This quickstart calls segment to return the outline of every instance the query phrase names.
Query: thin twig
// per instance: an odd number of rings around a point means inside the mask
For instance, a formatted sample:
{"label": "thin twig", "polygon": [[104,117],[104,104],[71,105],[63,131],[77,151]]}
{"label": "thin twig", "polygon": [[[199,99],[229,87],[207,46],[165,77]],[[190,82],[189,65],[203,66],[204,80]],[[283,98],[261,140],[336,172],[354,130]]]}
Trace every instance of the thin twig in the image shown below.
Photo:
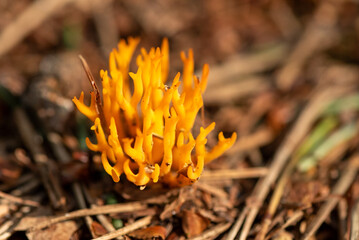
{"label": "thin twig", "polygon": [[[81,209],[85,209],[86,207],[86,203],[82,192],[79,183],[76,182],[72,184],[72,188],[76,199],[78,204]],[[84,216],[85,220],[85,222],[93,238],[97,237],[93,230],[92,225],[93,221],[91,217],[89,216]]]}
{"label": "thin twig", "polygon": [[227,223],[219,224],[212,228],[206,231],[205,231],[199,236],[192,238],[188,239],[191,240],[201,240],[210,239],[214,239],[219,235],[225,231],[230,227],[232,223],[231,222]]}
{"label": "thin twig", "polygon": [[339,232],[340,240],[344,240],[346,239],[347,221],[348,217],[347,210],[348,212],[348,207],[347,200],[345,199],[340,199],[339,202],[338,207],[339,225]]}
{"label": "thin twig", "polygon": [[276,185],[270,201],[263,221],[261,225],[261,229],[257,235],[255,240],[263,240],[269,230],[269,227],[272,223],[272,219],[276,211],[283,193],[286,185],[287,185],[291,175],[297,165],[299,160],[304,156],[316,151],[315,147],[328,136],[331,131],[337,126],[338,122],[335,118],[327,118],[321,121],[307,138],[303,142],[300,147],[296,151],[290,161],[285,167],[282,174],[279,179]]}
{"label": "thin twig", "polygon": [[[100,215],[96,215],[96,217],[103,226],[108,232],[112,232],[116,230],[112,224],[112,223],[108,221],[107,217],[103,214],[98,214]],[[86,188],[82,185],[82,189],[85,197],[88,203],[89,201],[91,208],[95,208],[98,207],[95,203],[94,205],[94,201]]]}
{"label": "thin twig", "polygon": [[56,160],[57,160],[62,164],[67,164],[71,162],[72,161],[72,157],[71,156],[68,152],[64,146],[62,142],[61,136],[57,133],[53,132],[51,132],[47,134],[47,137],[50,143],[55,156],[56,156]]}
{"label": "thin twig", "polygon": [[87,209],[82,209],[67,213],[65,215],[53,218],[39,223],[34,226],[30,227],[33,230],[41,229],[56,223],[67,220],[81,217],[102,214],[118,213],[127,212],[132,212],[142,210],[148,207],[140,202],[131,202],[133,203],[120,204],[116,204],[101,206],[95,207],[97,208]]}
{"label": "thin twig", "polygon": [[135,230],[141,228],[150,224],[151,222],[152,216],[149,216],[142,218],[129,225],[126,226],[119,229],[114,232],[109,233],[102,236],[98,238],[93,239],[95,240],[105,240],[112,239],[117,237],[122,236]]}
{"label": "thin twig", "polygon": [[237,219],[235,223],[232,227],[228,234],[228,235],[226,239],[235,239],[235,238],[239,231],[245,219],[245,217],[248,213],[249,209],[246,205]]}
{"label": "thin twig", "polygon": [[10,192],[11,195],[16,196],[18,197],[26,194],[31,192],[35,189],[40,185],[40,180],[33,175],[32,174],[32,179],[30,179],[24,184],[15,189]]}
{"label": "thin twig", "polygon": [[[12,214],[10,219],[9,219],[0,226],[0,239],[6,239],[10,237],[15,230],[15,228],[22,218],[31,212],[33,208],[29,206],[21,206],[16,212]],[[32,201],[39,202],[44,196],[44,194],[38,194],[32,197]]]}
{"label": "thin twig", "polygon": [[216,170],[206,171],[202,174],[200,179],[201,181],[214,180],[218,180],[237,179],[256,178],[265,176],[268,172],[268,168],[264,167],[259,167],[255,168],[244,168],[234,169]]}
{"label": "thin twig", "polygon": [[207,184],[199,182],[196,182],[195,186],[200,190],[206,192],[223,199],[228,199],[228,194],[223,190]]}
{"label": "thin twig", "polygon": [[91,72],[86,60],[80,55],[79,54],[79,58],[82,64],[89,81],[95,94],[95,99],[96,105],[95,103],[97,113],[100,119],[101,124],[107,139],[107,137],[109,134],[109,130],[107,126],[105,117],[102,105],[102,102],[100,92],[95,81],[95,79]]}
{"label": "thin twig", "polygon": [[178,212],[181,205],[183,204],[190,194],[192,189],[190,187],[187,187],[180,189],[178,196],[170,203],[166,205],[164,209],[160,215],[160,219],[163,220],[164,220],[171,217],[174,213]]}
{"label": "thin twig", "polygon": [[271,233],[266,236],[265,240],[273,239],[271,238],[280,232],[283,232],[285,229],[286,228],[295,224],[304,216],[304,212],[301,210],[297,210],[299,211],[294,212],[292,216],[283,224],[278,228],[272,231],[271,232]]}
{"label": "thin twig", "polygon": [[[359,155],[357,154],[350,158],[347,166],[342,173],[340,178],[334,186],[331,195],[337,195],[342,196],[348,189],[353,182],[357,174],[359,166]],[[306,231],[301,239],[305,240],[310,239],[313,234],[315,233],[337,204],[341,198],[334,197],[336,198],[330,198],[322,205],[317,214],[315,218],[310,222]]]}
{"label": "thin twig", "polygon": [[347,236],[351,238],[348,239],[358,239],[359,233],[359,199],[357,199],[357,200],[353,207],[351,211],[351,216],[349,224],[350,226],[350,233],[347,234]]}
{"label": "thin twig", "polygon": [[4,184],[0,185],[0,191],[9,191],[11,189],[28,182],[33,179],[35,178],[33,173],[28,173],[21,176],[14,182],[8,184]]}
{"label": "thin twig", "polygon": [[300,220],[304,215],[304,212],[301,210],[297,210],[299,211],[294,212],[290,218],[281,226],[282,231],[283,230],[289,226],[290,226],[294,224]]}
{"label": "thin twig", "polygon": [[289,157],[293,152],[297,145],[305,135],[317,117],[330,100],[334,99],[349,91],[349,88],[337,88],[333,89],[320,90],[313,98],[299,118],[290,133],[285,140],[276,153],[269,169],[269,173],[258,181],[252,194],[249,199],[253,201],[247,201],[247,205],[250,209],[245,221],[240,237],[240,240],[245,240],[253,223],[256,216],[266,197],[267,196],[272,185],[276,180],[287,161]]}
{"label": "thin twig", "polygon": [[3,198],[4,198],[12,202],[18,203],[24,205],[26,205],[34,207],[39,207],[40,205],[41,204],[35,201],[29,200],[28,200],[17,197],[14,196],[0,191],[0,197]]}

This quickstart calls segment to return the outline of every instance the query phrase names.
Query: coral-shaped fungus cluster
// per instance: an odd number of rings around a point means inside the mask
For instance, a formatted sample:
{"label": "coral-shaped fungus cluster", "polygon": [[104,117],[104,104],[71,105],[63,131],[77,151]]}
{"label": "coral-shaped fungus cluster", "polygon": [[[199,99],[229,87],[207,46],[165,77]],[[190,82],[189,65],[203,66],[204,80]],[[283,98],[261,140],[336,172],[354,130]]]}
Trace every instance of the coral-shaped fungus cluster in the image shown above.
{"label": "coral-shaped fungus cluster", "polygon": [[[87,137],[86,142],[89,150],[101,152],[101,159],[105,170],[112,178],[117,183],[124,172],[128,180],[139,186],[144,186],[151,181],[155,183],[159,181],[172,186],[181,186],[193,184],[200,177],[205,164],[216,158],[233,145],[236,138],[235,132],[230,138],[224,138],[222,131],[218,137],[218,143],[210,151],[206,150],[207,136],[215,127],[214,122],[205,128],[200,127],[200,132],[196,138],[192,134],[192,129],[197,114],[203,105],[202,95],[206,88],[209,71],[207,63],[203,67],[201,80],[194,75],[194,65],[192,49],[188,54],[188,58],[183,51],[180,55],[184,65],[182,76],[182,87],[179,73],[175,76],[171,87],[165,85],[169,69],[169,48],[167,39],[164,39],[161,48],[153,48],[148,52],[143,48],[136,60],[138,68],[137,73],[129,72],[129,65],[133,54],[139,42],[138,38],[129,38],[127,43],[123,40],[119,41],[118,48],[111,52],[109,59],[110,72],[101,70],[100,75],[102,79],[102,96],[103,100],[99,109],[95,92],[91,92],[91,106],[84,105],[84,96],[83,91],[78,100],[75,96],[73,100],[80,112],[87,116],[94,124],[91,129],[96,133],[97,144],[91,143]],[[132,78],[133,85],[129,84]]]}

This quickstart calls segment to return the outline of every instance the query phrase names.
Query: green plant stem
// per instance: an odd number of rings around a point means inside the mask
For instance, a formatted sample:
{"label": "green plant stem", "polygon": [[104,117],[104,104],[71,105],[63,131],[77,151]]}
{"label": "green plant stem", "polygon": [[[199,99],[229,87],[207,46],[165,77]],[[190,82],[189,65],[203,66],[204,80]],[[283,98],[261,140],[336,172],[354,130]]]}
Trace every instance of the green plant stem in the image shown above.
{"label": "green plant stem", "polygon": [[333,149],[352,138],[357,134],[358,130],[356,123],[351,123],[346,125],[339,129],[335,132],[327,139],[309,156],[305,157],[301,159],[297,166],[300,171],[304,172],[308,170],[312,167],[314,166],[322,159]]}

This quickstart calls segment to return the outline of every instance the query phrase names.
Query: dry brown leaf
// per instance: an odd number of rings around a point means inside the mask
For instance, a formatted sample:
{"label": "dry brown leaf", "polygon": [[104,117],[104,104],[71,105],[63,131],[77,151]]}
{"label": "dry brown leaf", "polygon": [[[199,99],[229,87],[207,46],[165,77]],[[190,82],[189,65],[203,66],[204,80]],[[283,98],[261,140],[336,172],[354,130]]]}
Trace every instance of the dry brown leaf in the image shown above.
{"label": "dry brown leaf", "polygon": [[14,164],[14,163],[13,159],[10,159],[10,157],[4,156],[4,159],[1,155],[0,157],[0,180],[5,182],[9,182],[13,181],[17,179],[21,176],[21,172],[22,170],[18,165]]}
{"label": "dry brown leaf", "polygon": [[152,226],[142,229],[136,230],[128,234],[130,237],[138,239],[160,239],[164,240],[166,237],[166,228],[165,228],[161,226]]}
{"label": "dry brown leaf", "polygon": [[30,231],[26,233],[26,237],[27,236],[29,240],[52,240],[67,239],[71,239],[72,235],[77,231],[78,227],[75,221],[67,221],[59,223],[58,223],[51,226],[43,230]]}
{"label": "dry brown leaf", "polygon": [[189,238],[196,236],[200,234],[207,228],[210,223],[210,221],[206,218],[205,218],[191,210],[184,210],[182,213],[182,226],[183,230]]}
{"label": "dry brown leaf", "polygon": [[93,221],[91,225],[91,227],[96,236],[101,236],[108,233],[108,231],[99,223],[95,221]]}

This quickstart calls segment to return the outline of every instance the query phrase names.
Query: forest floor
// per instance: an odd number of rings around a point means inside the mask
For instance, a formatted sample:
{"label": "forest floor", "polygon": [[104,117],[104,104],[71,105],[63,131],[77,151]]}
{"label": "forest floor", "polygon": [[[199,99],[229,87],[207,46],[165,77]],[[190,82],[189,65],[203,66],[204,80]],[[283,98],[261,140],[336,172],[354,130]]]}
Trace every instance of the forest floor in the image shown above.
{"label": "forest floor", "polygon": [[[196,1],[84,0],[2,0],[0,7],[0,239],[187,239],[257,239],[359,239],[359,151],[359,1],[320,0],[291,1],[285,0],[235,1],[200,0]],[[216,122],[216,133],[209,136],[208,145],[213,146],[219,131],[223,131],[226,136],[235,131],[239,135],[236,143],[221,157],[206,165],[200,180],[191,186],[173,189],[157,184],[149,185],[143,191],[123,178],[116,184],[104,171],[98,153],[90,152],[85,145],[85,138],[91,135],[91,123],[78,112],[71,99],[92,90],[78,57],[80,53],[87,61],[93,74],[99,82],[99,69],[108,69],[108,55],[120,39],[138,35],[141,39],[140,47],[148,48],[160,45],[163,38],[168,37],[170,45],[170,80],[183,68],[179,52],[193,48],[196,72],[207,62],[210,67],[208,87],[204,95],[204,116],[198,116],[198,124]]]}

